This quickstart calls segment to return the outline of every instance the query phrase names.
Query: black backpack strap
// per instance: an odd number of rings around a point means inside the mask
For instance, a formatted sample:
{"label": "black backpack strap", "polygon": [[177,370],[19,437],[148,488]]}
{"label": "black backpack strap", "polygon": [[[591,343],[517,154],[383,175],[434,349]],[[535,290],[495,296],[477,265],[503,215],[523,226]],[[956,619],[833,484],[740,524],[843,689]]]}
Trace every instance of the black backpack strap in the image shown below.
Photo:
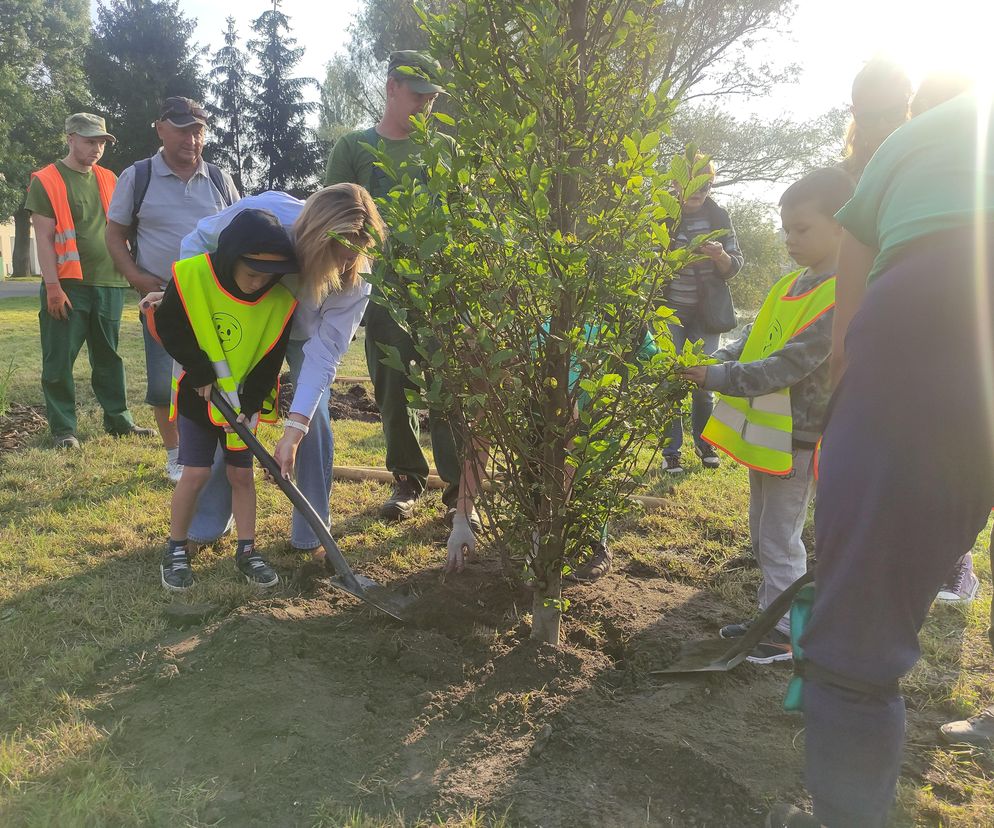
{"label": "black backpack strap", "polygon": [[231,200],[230,193],[223,173],[220,168],[212,163],[207,162],[207,167],[210,180],[221,196],[226,207],[231,205]]}
{"label": "black backpack strap", "polygon": [[129,237],[128,239],[131,257],[137,262],[137,242],[138,214],[150,184],[151,175],[152,157],[137,161],[133,166],[135,171],[133,186],[133,205]]}

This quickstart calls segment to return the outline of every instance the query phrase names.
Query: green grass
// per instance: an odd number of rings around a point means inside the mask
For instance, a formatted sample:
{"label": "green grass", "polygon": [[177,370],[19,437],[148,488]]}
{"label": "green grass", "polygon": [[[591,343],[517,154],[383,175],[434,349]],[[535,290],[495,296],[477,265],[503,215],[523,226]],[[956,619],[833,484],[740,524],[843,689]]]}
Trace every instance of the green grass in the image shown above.
{"label": "green grass", "polygon": [[[81,354],[76,373],[84,448],[78,452],[54,452],[45,433],[34,436],[25,451],[0,457],[0,825],[199,825],[198,816],[216,793],[209,780],[192,786],[155,790],[142,781],[141,769],[125,766],[107,750],[108,734],[92,724],[93,684],[108,656],[125,652],[139,659],[168,633],[161,612],[165,601],[154,570],[167,529],[171,488],[161,474],[162,452],[154,441],[114,440],[103,433],[89,384],[87,359]],[[664,509],[627,518],[612,526],[612,548],[650,570],[710,587],[738,613],[752,611],[757,571],[743,563],[749,557],[747,475],[731,464],[706,475],[695,461],[679,485],[657,473],[648,476],[650,492],[667,495]],[[990,567],[983,536],[975,549],[983,586],[981,597],[966,612],[944,606],[933,613],[922,636],[925,657],[906,682],[909,709],[941,719],[967,715],[994,701],[985,631],[990,604]],[[911,746],[925,772],[920,781],[902,780],[898,825],[990,825],[994,807],[990,754],[956,753],[924,743]],[[332,494],[332,513],[344,553],[353,561],[376,560],[397,572],[411,572],[439,562],[443,552],[431,508],[402,526],[386,525],[372,517],[385,489],[380,483],[338,484]],[[11,402],[41,404],[36,298],[0,300],[0,367],[14,360],[7,386]],[[230,609],[252,602],[257,593],[230,575],[231,543],[222,542],[199,557],[196,601]],[[276,487],[259,485],[259,544],[285,572],[300,564],[286,549],[290,513]],[[337,463],[379,466],[383,451],[379,423],[338,422],[335,427]],[[141,404],[144,369],[137,311],[128,311],[121,339],[135,415],[140,424],[153,425],[149,409]],[[326,802],[313,811],[311,825],[389,828],[405,824],[401,817],[385,818],[351,810],[347,803]],[[457,813],[424,822],[474,828],[504,828],[505,819],[473,813]],[[342,374],[365,374],[361,342],[356,342],[342,367]],[[264,428],[262,440],[272,445],[276,431]]]}

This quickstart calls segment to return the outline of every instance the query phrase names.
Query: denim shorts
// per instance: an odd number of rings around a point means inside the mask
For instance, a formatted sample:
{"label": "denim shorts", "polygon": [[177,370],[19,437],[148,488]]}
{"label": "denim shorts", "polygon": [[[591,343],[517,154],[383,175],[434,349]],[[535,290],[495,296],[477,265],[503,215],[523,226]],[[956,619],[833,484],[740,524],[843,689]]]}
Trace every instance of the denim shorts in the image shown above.
{"label": "denim shorts", "polygon": [[169,407],[171,400],[171,384],[173,360],[163,347],[148,331],[145,315],[141,312],[140,317],[143,335],[147,380],[147,387],[145,401],[149,405],[159,407]]}
{"label": "denim shorts", "polygon": [[207,468],[213,466],[218,443],[222,445],[226,465],[241,468],[252,468],[253,456],[250,450],[230,450],[225,444],[226,433],[221,426],[206,426],[179,414],[178,419],[179,441],[179,451],[178,462],[184,466]]}

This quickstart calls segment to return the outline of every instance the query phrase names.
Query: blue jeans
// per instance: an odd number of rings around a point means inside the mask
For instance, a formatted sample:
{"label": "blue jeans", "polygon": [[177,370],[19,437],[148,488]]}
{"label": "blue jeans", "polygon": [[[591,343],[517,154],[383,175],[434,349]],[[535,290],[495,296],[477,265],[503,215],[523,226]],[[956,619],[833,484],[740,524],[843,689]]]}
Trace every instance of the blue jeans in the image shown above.
{"label": "blue jeans", "polygon": [[[296,484],[326,525],[330,524],[329,498],[332,480],[333,456],[333,437],[328,410],[330,386],[322,394],[307,433],[299,444],[295,467]],[[198,498],[197,511],[188,534],[189,540],[199,543],[213,542],[225,532],[231,519],[231,491],[224,465],[223,452],[219,447],[209,480]],[[292,518],[290,544],[296,548],[308,549],[320,546],[317,536],[301,515],[295,509]],[[287,356],[292,381],[296,383],[303,363],[303,341],[289,340]]]}
{"label": "blue jeans", "polygon": [[159,407],[169,406],[171,402],[171,386],[173,359],[165,350],[163,346],[151,335],[148,329],[145,314],[141,312],[139,316],[143,334],[146,371],[146,393],[145,402],[149,405]]}
{"label": "blue jeans", "polygon": [[[705,333],[700,326],[693,311],[685,311],[680,313],[682,325],[670,324],[669,329],[676,349],[679,353],[687,341],[693,342],[703,340],[704,353],[711,354],[719,348],[720,334]],[[701,438],[701,434],[713,410],[713,397],[712,392],[697,388],[692,392],[691,419],[694,442],[698,449],[703,449],[706,444]],[[671,422],[665,434],[666,440],[663,449],[664,456],[679,456],[683,443],[683,426],[682,417],[675,417]]]}
{"label": "blue jeans", "polygon": [[[330,392],[330,387],[324,389],[306,434],[299,444],[295,466],[296,484],[326,525],[330,525],[329,501],[332,482],[334,443],[328,407]],[[320,546],[317,536],[299,512],[295,509],[292,516],[290,541],[292,546],[301,549],[308,549]],[[292,380],[296,384],[303,362],[303,341],[290,340],[288,348],[287,357]]]}

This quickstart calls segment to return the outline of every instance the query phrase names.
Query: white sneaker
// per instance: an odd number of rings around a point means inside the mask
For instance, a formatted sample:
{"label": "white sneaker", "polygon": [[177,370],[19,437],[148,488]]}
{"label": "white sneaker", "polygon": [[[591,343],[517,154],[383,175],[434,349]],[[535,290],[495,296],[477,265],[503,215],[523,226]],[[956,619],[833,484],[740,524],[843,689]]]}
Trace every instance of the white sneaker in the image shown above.
{"label": "white sneaker", "polygon": [[972,602],[976,597],[979,587],[979,580],[973,570],[972,553],[965,553],[957,562],[948,580],[936,596],[936,600],[948,603],[960,603],[964,604]]}
{"label": "white sneaker", "polygon": [[178,461],[168,460],[165,466],[165,474],[170,481],[175,484],[179,482],[184,468]]}

